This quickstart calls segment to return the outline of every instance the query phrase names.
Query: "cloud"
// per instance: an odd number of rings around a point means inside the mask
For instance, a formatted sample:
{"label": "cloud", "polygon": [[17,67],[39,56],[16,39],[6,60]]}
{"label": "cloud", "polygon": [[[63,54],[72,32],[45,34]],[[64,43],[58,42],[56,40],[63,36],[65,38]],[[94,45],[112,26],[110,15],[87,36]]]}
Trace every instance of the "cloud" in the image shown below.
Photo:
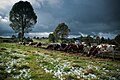
{"label": "cloud", "polygon": [[80,36],[87,37],[88,34],[87,34],[80,32],[79,31]]}
{"label": "cloud", "polygon": [[62,5],[63,7],[64,1],[62,0],[47,0],[49,5],[53,8],[55,7],[60,8],[61,8]]}
{"label": "cloud", "polygon": [[34,37],[34,36],[39,37],[48,37],[50,33],[53,33],[51,32],[34,32],[36,33],[30,32],[32,33],[28,33],[24,34],[27,36]]}
{"label": "cloud", "polygon": [[9,22],[8,17],[4,17],[0,16],[0,35],[4,35],[3,34],[14,32],[13,31],[9,26]]}
{"label": "cloud", "polygon": [[1,0],[0,3],[0,10],[5,10],[6,8],[10,8],[7,6],[12,6],[10,5],[16,1],[14,0],[15,1],[9,0]]}
{"label": "cloud", "polygon": [[103,37],[107,39],[108,38],[113,39],[118,35],[110,33],[104,33],[100,32],[99,31],[98,36]]}
{"label": "cloud", "polygon": [[75,38],[80,37],[80,35],[69,35],[68,38]]}
{"label": "cloud", "polygon": [[8,17],[4,17],[4,19],[1,15],[0,18],[0,22],[3,23],[9,23],[9,21]]}
{"label": "cloud", "polygon": [[[31,3],[38,17],[37,22],[33,29],[30,33],[50,32],[54,31],[54,30],[57,26],[59,23],[64,22],[68,25],[71,30],[71,35],[80,35],[79,32],[86,35],[87,34],[92,34],[92,32],[98,33],[102,33],[105,34],[104,36],[108,35],[106,33],[110,33],[109,35],[116,34],[120,32],[120,9],[119,11],[120,4],[119,6],[120,2],[119,0],[81,0],[68,0],[70,1],[64,0],[26,0],[29,1]],[[0,35],[2,35],[8,33],[14,32],[9,26],[9,22],[8,18],[9,16],[9,12],[13,5],[20,0],[1,0],[0,5]],[[24,0],[22,1],[27,1],[25,0]],[[101,36],[103,34],[99,35]]]}
{"label": "cloud", "polygon": [[99,36],[100,38],[103,37],[107,39],[110,38],[110,39],[114,39],[117,35],[116,33],[112,33],[104,32],[105,33],[101,32],[92,32],[93,36]]}
{"label": "cloud", "polygon": [[47,7],[55,8],[59,8],[63,5],[64,1],[62,0],[1,0],[0,3],[0,12],[3,11],[5,12],[11,9],[12,8],[12,4],[13,6],[16,2],[21,1],[28,1],[32,4],[34,8],[42,8],[42,6]]}

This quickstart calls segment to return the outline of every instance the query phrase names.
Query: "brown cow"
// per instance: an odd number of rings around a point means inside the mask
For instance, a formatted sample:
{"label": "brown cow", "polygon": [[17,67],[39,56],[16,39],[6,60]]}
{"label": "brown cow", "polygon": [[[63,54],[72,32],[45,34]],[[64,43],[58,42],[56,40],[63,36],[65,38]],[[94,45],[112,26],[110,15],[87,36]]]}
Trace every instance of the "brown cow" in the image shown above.
{"label": "brown cow", "polygon": [[83,51],[83,47],[85,46],[78,44],[71,43],[73,44],[69,44],[62,50],[66,51],[77,52],[82,52]]}
{"label": "brown cow", "polygon": [[92,47],[91,47],[88,53],[88,56],[96,56],[98,54],[99,48],[96,47],[98,46],[94,46]]}

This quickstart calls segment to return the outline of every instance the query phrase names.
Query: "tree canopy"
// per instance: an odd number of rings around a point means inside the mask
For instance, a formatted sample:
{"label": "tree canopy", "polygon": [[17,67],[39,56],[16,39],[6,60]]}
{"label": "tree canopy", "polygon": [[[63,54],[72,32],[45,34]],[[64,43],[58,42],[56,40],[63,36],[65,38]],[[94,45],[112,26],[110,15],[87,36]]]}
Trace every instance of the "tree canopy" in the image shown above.
{"label": "tree canopy", "polygon": [[23,42],[24,33],[26,33],[32,30],[33,25],[36,24],[37,20],[37,17],[35,13],[34,14],[34,10],[31,4],[29,4],[31,3],[27,1],[23,2],[25,1],[20,1],[16,3],[15,3],[12,8],[9,14],[10,26],[10,28],[11,26],[13,30],[17,33],[21,33],[22,36],[21,39]]}
{"label": "tree canopy", "polygon": [[120,47],[120,34],[119,34],[115,37],[115,41]]}
{"label": "tree canopy", "polygon": [[58,25],[55,30],[54,33],[55,37],[58,38],[62,39],[68,37],[70,30],[66,24],[65,23],[62,23],[58,24]]}
{"label": "tree canopy", "polygon": [[54,34],[49,34],[49,38],[48,36],[49,41],[54,43],[55,42],[55,38]]}

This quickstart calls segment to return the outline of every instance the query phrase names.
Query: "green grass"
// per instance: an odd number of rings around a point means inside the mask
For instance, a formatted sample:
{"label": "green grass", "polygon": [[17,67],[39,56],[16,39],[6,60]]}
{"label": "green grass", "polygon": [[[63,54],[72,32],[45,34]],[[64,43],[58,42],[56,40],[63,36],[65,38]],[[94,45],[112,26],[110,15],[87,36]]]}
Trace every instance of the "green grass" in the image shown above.
{"label": "green grass", "polygon": [[[79,80],[83,79],[86,80],[98,80],[102,79],[107,80],[109,79],[114,80],[120,80],[120,61],[113,61],[109,59],[105,59],[95,58],[91,59],[91,58],[78,55],[76,53],[74,54],[70,54],[63,52],[48,50],[43,49],[39,48],[35,48],[31,46],[27,46],[19,45],[15,43],[0,43],[0,77],[1,79],[10,80],[24,80],[22,79],[27,80],[31,79],[36,80],[57,80],[61,79],[66,80],[72,80],[70,79]],[[24,76],[22,77],[17,78],[14,76],[19,76],[20,74]],[[20,72],[23,71],[23,73]],[[27,71],[24,71],[25,70]],[[26,75],[28,76],[25,76]]]}
{"label": "green grass", "polygon": [[[23,57],[25,56],[22,57],[26,60],[22,61],[23,64],[23,62],[25,63],[29,63],[27,64],[22,65],[22,64],[18,66],[16,65],[14,65],[11,69],[11,71],[13,67],[19,70],[22,69],[30,68],[30,70],[29,74],[31,75],[30,78],[36,80],[40,80],[38,79],[45,80],[56,80],[56,78],[53,78],[53,75],[48,73],[44,73],[46,72],[37,64],[40,64],[36,62],[36,56],[34,56],[34,54],[36,51],[40,51],[43,52],[43,50],[37,48],[29,47],[30,46],[26,47],[21,45],[18,45],[10,43],[6,43],[2,44],[0,42],[0,48],[6,48],[7,50],[5,51],[1,50],[0,53],[3,55],[0,57],[4,57],[2,59],[2,64],[4,60],[4,63],[12,59],[18,59],[18,58],[23,56],[18,55],[12,55],[11,53],[19,52],[17,53],[19,54],[23,54],[28,56],[26,57],[27,56]],[[8,76],[5,78],[4,75],[1,76],[5,79],[11,78]],[[12,75],[16,74],[14,73],[16,72],[11,72]],[[7,58],[10,56],[11,59]],[[14,79],[13,77],[10,79]],[[24,78],[19,79],[21,80]],[[4,72],[5,74],[5,71]]]}

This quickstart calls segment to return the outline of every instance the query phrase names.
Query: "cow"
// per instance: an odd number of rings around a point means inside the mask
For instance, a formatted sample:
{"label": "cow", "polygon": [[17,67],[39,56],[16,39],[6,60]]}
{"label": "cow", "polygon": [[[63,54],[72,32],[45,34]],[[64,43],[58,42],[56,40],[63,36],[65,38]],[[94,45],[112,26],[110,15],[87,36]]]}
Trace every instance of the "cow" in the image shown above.
{"label": "cow", "polygon": [[53,50],[54,48],[55,47],[51,44],[49,44],[46,49],[48,49]]}
{"label": "cow", "polygon": [[30,42],[29,41],[28,46],[38,47],[41,47],[42,43],[40,42]]}
{"label": "cow", "polygon": [[83,49],[83,53],[86,54],[89,52],[90,48],[89,46],[84,46]]}
{"label": "cow", "polygon": [[90,50],[88,52],[88,56],[92,56],[96,57],[97,53],[98,55],[99,49],[97,46],[91,46]]}
{"label": "cow", "polygon": [[[102,57],[106,56],[104,57],[108,57],[112,52],[113,56],[114,54],[115,48],[116,46],[115,45],[107,44],[101,44],[96,47],[100,49],[99,50],[98,55],[99,53]],[[107,56],[107,55],[108,55],[108,56]]]}
{"label": "cow", "polygon": [[18,42],[19,45],[22,45],[24,43],[22,42]]}
{"label": "cow", "polygon": [[25,42],[18,42],[19,45],[24,45],[28,43]]}
{"label": "cow", "polygon": [[42,43],[41,42],[37,42],[34,46],[35,47],[41,47]]}
{"label": "cow", "polygon": [[56,50],[60,50],[61,46],[61,44],[59,43],[50,43],[47,47],[47,49]]}
{"label": "cow", "polygon": [[65,47],[69,45],[66,43],[61,43],[61,47],[60,50],[63,51],[64,51]]}
{"label": "cow", "polygon": [[85,46],[79,44],[71,43],[73,44],[69,44],[62,50],[65,51],[78,52],[79,52],[83,51],[83,47]]}
{"label": "cow", "polygon": [[55,44],[54,49],[55,50],[60,50],[61,49],[61,45],[59,44]]}
{"label": "cow", "polygon": [[78,44],[79,52],[83,52],[84,50],[84,45],[80,44]]}
{"label": "cow", "polygon": [[37,42],[29,42],[28,46],[29,44],[29,46],[33,46],[37,44]]}
{"label": "cow", "polygon": [[106,52],[107,53],[113,52],[115,49],[115,45],[105,44],[101,44],[97,46],[100,50],[100,53]]}

